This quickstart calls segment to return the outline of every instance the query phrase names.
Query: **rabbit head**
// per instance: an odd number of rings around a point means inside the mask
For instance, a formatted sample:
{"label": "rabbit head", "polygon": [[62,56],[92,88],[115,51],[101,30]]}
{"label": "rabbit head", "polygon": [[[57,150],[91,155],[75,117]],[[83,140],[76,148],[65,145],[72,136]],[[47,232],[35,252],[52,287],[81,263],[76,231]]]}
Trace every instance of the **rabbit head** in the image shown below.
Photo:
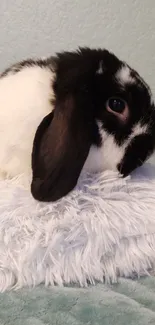
{"label": "rabbit head", "polygon": [[37,130],[34,141],[32,155],[32,169],[33,175],[31,187],[32,194],[37,200],[46,201],[54,201],[59,199],[69,193],[75,186],[83,167],[88,170],[99,171],[106,169],[118,170],[124,176],[126,176],[139,166],[153,153],[155,146],[155,108],[151,92],[149,87],[135,70],[131,69],[126,63],[121,61],[113,54],[106,50],[82,48],[75,52],[64,52],[57,55],[54,59],[54,65],[55,79],[52,85],[55,94],[54,109],[50,114],[43,119]]}

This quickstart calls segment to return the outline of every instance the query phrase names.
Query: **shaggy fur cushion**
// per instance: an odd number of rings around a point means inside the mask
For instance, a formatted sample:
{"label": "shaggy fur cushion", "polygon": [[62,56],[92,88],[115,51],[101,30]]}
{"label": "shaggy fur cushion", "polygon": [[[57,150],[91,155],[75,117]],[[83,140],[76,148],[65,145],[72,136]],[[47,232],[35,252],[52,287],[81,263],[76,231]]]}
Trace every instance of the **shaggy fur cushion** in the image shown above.
{"label": "shaggy fur cushion", "polygon": [[29,285],[36,285],[40,283],[61,285],[74,283],[85,286],[96,281],[116,282],[119,276],[131,277],[137,275],[144,275],[154,268],[155,264],[155,167],[147,164],[135,172],[130,177],[123,179],[116,174],[111,172],[95,175],[85,175],[81,176],[79,183],[74,191],[64,198],[57,202],[48,204],[38,202],[33,199],[28,191],[18,185],[18,179],[11,181],[0,181],[0,290],[3,291],[8,288],[17,288]]}

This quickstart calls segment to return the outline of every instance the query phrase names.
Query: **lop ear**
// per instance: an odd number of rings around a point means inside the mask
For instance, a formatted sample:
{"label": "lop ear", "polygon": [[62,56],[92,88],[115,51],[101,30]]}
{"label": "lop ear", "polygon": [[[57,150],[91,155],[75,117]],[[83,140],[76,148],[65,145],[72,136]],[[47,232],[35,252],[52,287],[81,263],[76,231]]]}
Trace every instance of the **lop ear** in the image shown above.
{"label": "lop ear", "polygon": [[82,108],[77,107],[72,97],[66,99],[57,103],[56,104],[54,112],[45,117],[38,128],[34,141],[32,156],[32,174],[33,174],[31,187],[31,191],[34,198],[40,201],[56,201],[70,192],[75,186],[85,161],[88,155],[92,140],[92,123],[91,119]]}

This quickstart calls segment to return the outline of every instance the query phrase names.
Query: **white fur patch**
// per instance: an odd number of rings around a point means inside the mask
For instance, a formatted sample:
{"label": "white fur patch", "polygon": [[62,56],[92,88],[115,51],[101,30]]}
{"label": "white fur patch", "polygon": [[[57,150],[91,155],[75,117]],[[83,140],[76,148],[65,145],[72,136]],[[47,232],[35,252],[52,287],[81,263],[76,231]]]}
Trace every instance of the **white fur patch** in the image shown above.
{"label": "white fur patch", "polygon": [[99,63],[99,66],[97,71],[95,72],[98,74],[103,74],[103,63],[102,59]]}
{"label": "white fur patch", "polygon": [[131,76],[129,67],[125,65],[126,66],[120,67],[122,68],[118,70],[115,76],[115,77],[118,81],[120,84],[124,86],[125,84],[134,83],[135,83],[135,79],[132,77]]}
{"label": "white fur patch", "polygon": [[148,125],[144,125],[142,126],[140,122],[138,123],[133,127],[132,134],[130,135],[130,139],[133,139],[135,136],[146,133],[148,129]]}
{"label": "white fur patch", "polygon": [[31,67],[26,67],[17,73],[8,75],[0,79],[0,146],[1,150],[0,159],[0,177],[3,178],[6,174],[9,178],[23,173],[27,175],[31,174],[31,155],[34,136],[38,126],[42,120],[52,109],[50,100],[54,95],[52,91],[52,81],[54,78],[54,74],[47,68],[42,68],[38,66]]}

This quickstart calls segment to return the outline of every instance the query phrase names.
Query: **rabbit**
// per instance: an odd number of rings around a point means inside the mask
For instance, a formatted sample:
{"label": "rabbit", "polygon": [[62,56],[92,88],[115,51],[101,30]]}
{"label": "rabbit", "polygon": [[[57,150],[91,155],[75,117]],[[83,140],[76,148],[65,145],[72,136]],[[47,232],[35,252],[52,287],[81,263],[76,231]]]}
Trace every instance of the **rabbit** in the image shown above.
{"label": "rabbit", "polygon": [[121,60],[114,54],[108,50],[99,48],[95,49],[86,47],[68,52],[61,52],[47,59],[27,60],[14,65],[2,73],[0,77],[0,145],[1,149],[0,162],[0,177],[4,179],[17,177],[22,174],[31,181],[30,188],[33,198],[39,201],[50,202],[57,201],[74,189],[82,171],[93,172],[101,172],[108,169],[119,172],[122,177],[126,177],[134,170],[145,162],[153,153],[155,149],[155,106],[150,88],[140,75],[125,62]]}

